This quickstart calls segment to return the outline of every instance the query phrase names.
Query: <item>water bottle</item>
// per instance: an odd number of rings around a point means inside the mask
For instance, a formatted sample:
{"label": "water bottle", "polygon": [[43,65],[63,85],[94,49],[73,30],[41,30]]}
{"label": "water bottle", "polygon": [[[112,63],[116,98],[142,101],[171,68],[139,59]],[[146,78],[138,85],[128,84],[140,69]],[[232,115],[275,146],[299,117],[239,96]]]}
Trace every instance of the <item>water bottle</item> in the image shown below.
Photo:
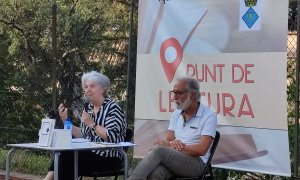
{"label": "water bottle", "polygon": [[64,129],[66,130],[70,130],[72,133],[72,123],[70,118],[67,118],[64,124]]}

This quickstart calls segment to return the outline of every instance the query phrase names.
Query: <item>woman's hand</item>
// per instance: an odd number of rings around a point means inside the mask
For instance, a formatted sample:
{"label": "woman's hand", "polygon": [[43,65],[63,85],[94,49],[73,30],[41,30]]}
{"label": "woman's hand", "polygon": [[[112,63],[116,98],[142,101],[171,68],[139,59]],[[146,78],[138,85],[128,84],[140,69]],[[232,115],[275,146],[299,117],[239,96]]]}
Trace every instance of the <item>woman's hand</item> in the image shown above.
{"label": "woman's hand", "polygon": [[87,126],[91,128],[92,128],[92,127],[94,124],[95,123],[89,114],[90,113],[86,113],[88,112],[83,111],[82,116],[82,122]]}
{"label": "woman's hand", "polygon": [[68,108],[65,107],[63,103],[61,103],[58,108],[59,114],[60,117],[63,122],[65,122],[65,121],[67,118]]}

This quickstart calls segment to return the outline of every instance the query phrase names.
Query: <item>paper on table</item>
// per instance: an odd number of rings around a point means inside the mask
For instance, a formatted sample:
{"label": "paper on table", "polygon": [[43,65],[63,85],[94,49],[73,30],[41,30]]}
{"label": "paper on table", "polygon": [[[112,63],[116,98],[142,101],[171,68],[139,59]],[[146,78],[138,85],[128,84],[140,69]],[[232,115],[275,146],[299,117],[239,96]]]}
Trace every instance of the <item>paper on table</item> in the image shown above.
{"label": "paper on table", "polygon": [[72,138],[72,143],[78,143],[89,142],[89,140],[88,139],[80,138],[74,138],[73,140]]}
{"label": "paper on table", "polygon": [[120,142],[119,144],[122,146],[133,146],[138,145],[130,142]]}
{"label": "paper on table", "polygon": [[99,144],[105,146],[124,146],[122,147],[127,146],[134,146],[137,145],[130,142],[123,142],[117,143],[103,142],[96,142],[94,143]]}
{"label": "paper on table", "polygon": [[96,144],[104,147],[108,147],[117,146],[115,147],[119,146],[120,146],[120,145],[116,143],[104,142],[93,142]]}

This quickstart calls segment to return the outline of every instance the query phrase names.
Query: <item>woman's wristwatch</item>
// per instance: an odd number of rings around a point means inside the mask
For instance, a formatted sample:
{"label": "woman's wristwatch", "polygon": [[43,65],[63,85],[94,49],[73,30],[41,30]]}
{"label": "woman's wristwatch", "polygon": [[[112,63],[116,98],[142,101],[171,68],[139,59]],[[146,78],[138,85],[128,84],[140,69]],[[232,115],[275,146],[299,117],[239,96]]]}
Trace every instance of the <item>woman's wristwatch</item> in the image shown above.
{"label": "woman's wristwatch", "polygon": [[97,125],[95,122],[94,124],[91,128],[93,132],[94,130],[95,132]]}

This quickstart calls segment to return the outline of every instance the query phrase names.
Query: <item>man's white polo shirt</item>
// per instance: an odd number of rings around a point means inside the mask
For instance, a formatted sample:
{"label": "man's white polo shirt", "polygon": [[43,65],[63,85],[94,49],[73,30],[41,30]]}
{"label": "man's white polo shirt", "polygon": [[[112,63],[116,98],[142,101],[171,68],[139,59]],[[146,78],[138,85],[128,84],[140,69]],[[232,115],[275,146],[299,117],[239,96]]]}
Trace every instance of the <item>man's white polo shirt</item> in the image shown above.
{"label": "man's white polo shirt", "polygon": [[[184,123],[183,112],[184,111],[176,109],[172,114],[170,119],[170,123],[168,129],[175,132],[175,137],[181,141],[186,144],[192,144],[199,143],[200,138],[202,135],[206,135],[210,136],[214,138],[215,136],[217,125],[217,118],[216,114],[211,111],[208,107],[200,103],[200,105],[197,112],[191,119]],[[207,153],[203,156],[200,156],[204,163],[206,163],[210,154],[210,148]]]}

